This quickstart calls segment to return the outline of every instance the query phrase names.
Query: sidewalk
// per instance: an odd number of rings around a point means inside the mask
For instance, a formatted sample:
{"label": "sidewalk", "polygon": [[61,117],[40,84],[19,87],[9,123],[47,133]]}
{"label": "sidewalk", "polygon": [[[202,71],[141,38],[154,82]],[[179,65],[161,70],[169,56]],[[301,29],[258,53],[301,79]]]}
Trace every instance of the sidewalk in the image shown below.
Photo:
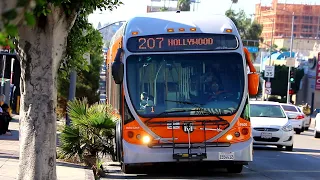
{"label": "sidewalk", "polygon": [[[17,179],[18,172],[19,158],[19,122],[18,120],[19,116],[15,115],[14,118],[10,124],[9,129],[11,130],[12,136],[7,136],[1,135],[0,138],[0,180],[12,180]],[[63,162],[57,160],[57,180],[94,180],[94,176],[92,170],[85,168],[79,165]]]}

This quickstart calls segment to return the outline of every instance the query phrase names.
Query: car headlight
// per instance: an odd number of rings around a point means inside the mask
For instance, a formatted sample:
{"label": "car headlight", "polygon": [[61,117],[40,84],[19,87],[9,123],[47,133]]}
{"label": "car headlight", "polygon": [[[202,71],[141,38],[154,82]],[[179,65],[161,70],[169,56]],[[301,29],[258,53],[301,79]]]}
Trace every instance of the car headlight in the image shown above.
{"label": "car headlight", "polygon": [[282,127],[282,130],[288,132],[293,130],[293,128],[291,124],[292,123],[288,123]]}

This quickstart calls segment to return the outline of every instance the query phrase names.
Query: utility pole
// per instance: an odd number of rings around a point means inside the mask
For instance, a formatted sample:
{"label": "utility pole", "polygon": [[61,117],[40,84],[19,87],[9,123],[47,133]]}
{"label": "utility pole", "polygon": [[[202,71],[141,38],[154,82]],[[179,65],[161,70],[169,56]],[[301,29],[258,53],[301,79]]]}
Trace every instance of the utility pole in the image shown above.
{"label": "utility pole", "polygon": [[[292,14],[292,22],[291,35],[290,50],[290,58],[294,58],[292,57],[293,47],[293,43],[294,33],[293,35],[294,31],[294,11]],[[290,76],[291,66],[287,67],[289,68],[288,71],[288,79],[287,94],[287,103],[290,103],[290,96],[289,91],[290,93],[290,87],[291,83],[290,80]]]}
{"label": "utility pole", "polygon": [[[76,83],[77,73],[75,69],[72,69],[70,73],[70,79],[69,92],[68,101],[72,101],[75,97],[76,91]],[[66,125],[69,126],[70,124],[70,119],[68,115],[68,111],[66,114]]]}

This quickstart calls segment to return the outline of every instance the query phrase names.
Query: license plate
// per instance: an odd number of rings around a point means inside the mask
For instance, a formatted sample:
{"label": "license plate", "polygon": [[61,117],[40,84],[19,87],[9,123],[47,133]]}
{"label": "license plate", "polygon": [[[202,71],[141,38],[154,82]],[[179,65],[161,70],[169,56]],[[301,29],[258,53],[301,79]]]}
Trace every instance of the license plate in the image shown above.
{"label": "license plate", "polygon": [[272,133],[270,133],[262,132],[261,134],[261,138],[266,139],[271,139],[272,137]]}
{"label": "license plate", "polygon": [[234,160],[235,159],[234,152],[219,152],[219,160]]}

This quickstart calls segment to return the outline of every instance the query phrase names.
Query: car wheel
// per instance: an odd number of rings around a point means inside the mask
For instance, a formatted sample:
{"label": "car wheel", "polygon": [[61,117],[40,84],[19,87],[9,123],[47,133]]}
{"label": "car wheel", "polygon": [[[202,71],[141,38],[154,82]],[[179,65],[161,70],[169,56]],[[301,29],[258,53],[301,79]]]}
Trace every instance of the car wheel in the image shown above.
{"label": "car wheel", "polygon": [[316,138],[320,138],[320,132],[317,132],[315,129],[314,132],[314,137]]}
{"label": "car wheel", "polygon": [[286,146],[286,151],[293,151],[293,145],[289,146]]}
{"label": "car wheel", "polygon": [[241,173],[243,169],[243,165],[235,164],[236,165],[231,165],[228,167],[227,168],[228,173]]}
{"label": "car wheel", "polygon": [[296,132],[295,130],[296,134],[301,134],[301,130],[296,130]]}

